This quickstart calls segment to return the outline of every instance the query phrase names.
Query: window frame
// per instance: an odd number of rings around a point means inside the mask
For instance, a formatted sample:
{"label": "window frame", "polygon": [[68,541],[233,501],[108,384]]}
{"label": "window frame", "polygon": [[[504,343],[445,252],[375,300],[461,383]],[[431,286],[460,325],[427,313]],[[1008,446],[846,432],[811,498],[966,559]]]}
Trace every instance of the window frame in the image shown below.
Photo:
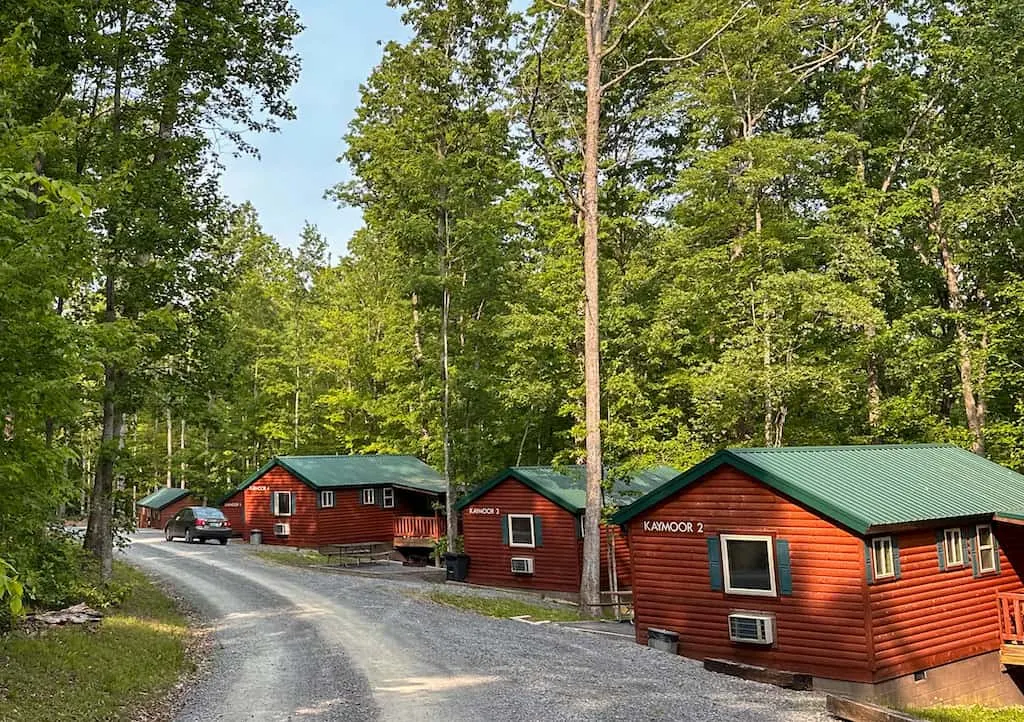
{"label": "window frame", "polygon": [[[719,534],[719,543],[721,551],[721,559],[723,586],[724,594],[747,596],[778,597],[778,583],[776,578],[775,537],[771,535],[737,534],[724,534]],[[728,541],[749,541],[762,542],[766,545],[768,552],[768,566],[770,589],[755,589],[736,587],[732,585],[729,563]]]}
{"label": "window frame", "polygon": [[[534,516],[530,514],[509,514],[507,517],[508,532],[509,546],[520,548],[536,548],[536,530]],[[514,540],[513,525],[513,519],[528,519],[530,524],[530,543],[516,543]]]}
{"label": "window frame", "polygon": [[320,508],[333,508],[335,505],[335,492],[332,490],[320,490]]}
{"label": "window frame", "polygon": [[[292,492],[288,491],[272,491],[273,501],[274,516],[283,517],[289,517],[293,515],[294,511],[292,501]],[[281,506],[279,500],[283,496],[287,498],[288,511],[286,513],[281,511]]]}
{"label": "window frame", "polygon": [[[872,576],[875,581],[879,581],[897,578],[896,569],[896,553],[892,535],[872,537],[871,544],[871,552]],[[882,558],[879,548],[882,542],[888,542],[888,552],[889,572],[880,573],[878,563],[879,559]]]}
{"label": "window frame", "polygon": [[384,487],[381,489],[382,493],[382,508],[389,509],[395,507],[395,495],[393,487]]}
{"label": "window frame", "polygon": [[[996,546],[994,534],[991,524],[977,524],[975,528],[975,536],[977,567],[979,575],[997,572],[999,568],[997,556],[998,552]],[[981,543],[981,528],[987,528],[989,537],[989,544],[983,547]],[[992,563],[991,567],[985,567],[983,564],[983,550],[991,553]]]}
{"label": "window frame", "polygon": [[376,498],[375,489],[372,487],[367,487],[362,489],[361,490],[361,501],[362,505],[376,505]]}
{"label": "window frame", "polygon": [[[945,566],[948,568],[955,568],[965,566],[963,538],[962,530],[957,527],[952,528],[947,528],[943,530],[943,540],[945,559]],[[956,545],[950,546],[950,535],[956,534]],[[951,549],[955,549],[958,559],[957,561],[952,561]]]}

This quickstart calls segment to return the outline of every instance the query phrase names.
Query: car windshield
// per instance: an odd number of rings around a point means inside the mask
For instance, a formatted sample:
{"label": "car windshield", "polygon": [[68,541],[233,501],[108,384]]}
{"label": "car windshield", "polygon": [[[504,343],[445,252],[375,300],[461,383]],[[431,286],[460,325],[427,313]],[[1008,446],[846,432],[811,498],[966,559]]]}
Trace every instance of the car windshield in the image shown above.
{"label": "car windshield", "polygon": [[221,519],[225,518],[221,511],[217,509],[203,507],[205,508],[196,508],[193,510],[194,514],[197,518],[210,519]]}

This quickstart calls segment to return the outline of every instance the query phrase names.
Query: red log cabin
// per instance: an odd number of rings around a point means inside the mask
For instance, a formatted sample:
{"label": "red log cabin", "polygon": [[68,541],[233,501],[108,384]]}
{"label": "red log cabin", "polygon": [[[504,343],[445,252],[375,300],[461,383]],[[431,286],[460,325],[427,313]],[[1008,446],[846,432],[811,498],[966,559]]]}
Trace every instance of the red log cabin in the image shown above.
{"label": "red log cabin", "polygon": [[691,658],[720,660],[812,676],[814,688],[890,704],[921,706],[936,702],[1020,703],[1024,656],[1024,476],[961,449],[943,445],[725,449],[617,513],[611,520],[625,530],[632,563],[637,643],[647,643],[648,629],[678,632],[680,653]]}
{"label": "red log cabin", "polygon": [[261,530],[264,543],[304,547],[317,547],[330,544],[379,543],[409,551],[430,549],[445,533],[445,525],[439,511],[443,506],[445,483],[442,476],[415,457],[394,455],[336,455],[332,456],[278,456],[268,462],[221,502],[220,507],[235,528],[247,541],[252,530]]}
{"label": "red log cabin", "polygon": [[137,528],[154,528],[163,529],[166,522],[184,507],[199,505],[187,489],[165,487],[156,490],[136,502],[137,521]]}
{"label": "red log cabin", "polygon": [[[520,466],[507,468],[460,500],[455,507],[460,511],[465,553],[469,556],[467,583],[529,589],[572,595],[579,592],[582,563],[582,518],[586,502],[585,467]],[[629,503],[677,475],[678,470],[660,466],[629,475],[611,484],[605,494],[607,502],[619,505]],[[630,587],[628,551],[615,527],[603,527],[601,549],[601,589],[611,588],[611,568],[619,590]],[[616,553],[608,556],[610,546]]]}

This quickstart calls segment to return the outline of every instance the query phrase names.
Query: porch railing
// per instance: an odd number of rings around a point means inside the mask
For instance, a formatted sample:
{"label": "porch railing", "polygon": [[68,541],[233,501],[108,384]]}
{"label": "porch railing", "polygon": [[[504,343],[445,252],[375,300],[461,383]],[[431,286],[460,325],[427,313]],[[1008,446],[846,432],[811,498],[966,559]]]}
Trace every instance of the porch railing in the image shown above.
{"label": "porch railing", "polygon": [[444,519],[439,517],[413,516],[399,516],[394,519],[394,538],[440,539],[446,532],[446,524]]}
{"label": "porch railing", "polygon": [[1000,632],[1003,644],[1013,644],[1024,645],[1024,593],[997,593],[997,602],[1000,625]]}

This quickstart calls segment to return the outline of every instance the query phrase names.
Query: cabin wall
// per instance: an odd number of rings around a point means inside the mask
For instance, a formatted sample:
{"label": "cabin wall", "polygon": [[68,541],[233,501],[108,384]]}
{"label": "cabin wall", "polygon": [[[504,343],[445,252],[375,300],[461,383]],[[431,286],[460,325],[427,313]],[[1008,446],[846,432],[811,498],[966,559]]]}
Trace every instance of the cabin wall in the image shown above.
{"label": "cabin wall", "polygon": [[245,508],[244,504],[245,498],[245,494],[243,490],[226,499],[219,508],[231,524],[234,534],[248,537],[248,530],[246,526]]}
{"label": "cabin wall", "polygon": [[875,681],[886,680],[999,649],[1000,641],[996,597],[997,592],[1020,592],[1024,587],[1013,563],[1020,569],[1024,559],[1024,530],[995,523],[993,529],[1000,546],[1000,571],[975,577],[970,563],[959,569],[940,571],[935,529],[918,530],[894,535],[898,543],[901,569],[899,579],[882,580],[870,585],[871,623],[875,640]]}
{"label": "cabin wall", "polygon": [[[727,466],[716,469],[699,482],[632,519],[627,528],[632,563],[637,642],[646,644],[648,627],[674,630],[680,634],[680,654],[697,659],[720,658],[743,663],[852,681],[872,681],[862,540],[737,470]],[[789,541],[793,595],[775,597],[731,595],[711,588],[707,536],[725,533],[771,535]],[[776,642],[772,647],[734,643],[729,640],[728,615],[735,611],[757,611],[775,614]],[[643,531],[644,521],[693,522],[693,533]]]}
{"label": "cabin wall", "polygon": [[[243,490],[246,538],[253,529],[261,529],[263,544],[312,547],[318,545],[317,526],[317,500],[315,492],[304,483],[280,466],[274,466]],[[276,491],[294,492],[296,496],[294,513],[290,516],[274,516],[271,512],[272,493]],[[274,535],[274,524],[278,522],[287,522],[290,526],[289,537],[278,537]]]}
{"label": "cabin wall", "polygon": [[409,505],[402,494],[396,490],[394,508],[383,509],[379,504],[381,489],[377,487],[375,493],[376,505],[362,505],[361,500],[362,488],[335,488],[335,507],[319,510],[319,541],[324,544],[343,544],[373,542],[392,544],[394,517],[408,512]]}
{"label": "cabin wall", "polygon": [[[609,564],[608,566],[609,536],[613,539],[614,548],[615,570],[619,591],[631,589],[631,568],[628,541],[617,525],[601,525],[601,568],[600,587],[602,591],[611,590]],[[582,544],[581,546],[581,570],[582,568]]]}
{"label": "cabin wall", "polygon": [[[475,584],[556,592],[577,593],[579,589],[581,544],[577,531],[577,517],[512,477],[491,489],[462,510],[462,528],[466,552],[470,558],[467,582]],[[541,546],[534,548],[511,547],[503,543],[502,522],[508,514],[529,514],[541,517]],[[535,570],[533,575],[511,574],[511,561],[513,557],[533,557]],[[495,513],[478,513],[473,510],[495,510]]]}

